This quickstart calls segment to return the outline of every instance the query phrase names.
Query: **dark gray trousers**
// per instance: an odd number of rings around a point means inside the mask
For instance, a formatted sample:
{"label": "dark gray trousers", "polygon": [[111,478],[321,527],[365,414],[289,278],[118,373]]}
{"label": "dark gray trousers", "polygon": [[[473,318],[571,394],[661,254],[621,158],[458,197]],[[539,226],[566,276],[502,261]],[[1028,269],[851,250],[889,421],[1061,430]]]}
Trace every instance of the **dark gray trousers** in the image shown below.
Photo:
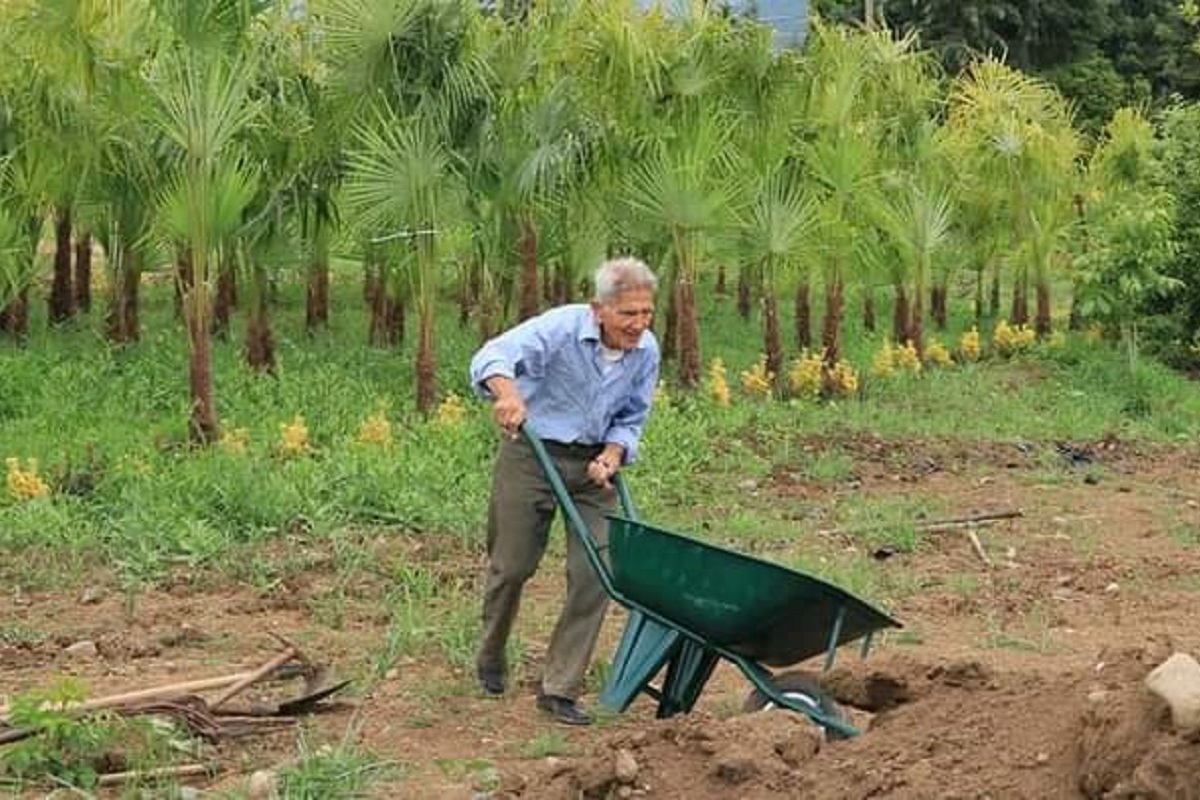
{"label": "dark gray trousers", "polygon": [[[518,612],[523,586],[536,570],[544,552],[557,506],[550,486],[528,442],[524,439],[504,440],[496,457],[487,531],[488,564],[483,609],[483,627],[477,665],[482,669],[505,671],[505,646]],[[607,596],[575,533],[567,532],[567,597],[549,643],[542,679],[542,692],[574,699],[581,693],[607,605]],[[607,541],[607,514],[615,507],[615,492],[595,485],[586,474],[588,463],[602,448],[573,445],[565,448],[548,442],[548,451],[584,521],[601,544]]]}

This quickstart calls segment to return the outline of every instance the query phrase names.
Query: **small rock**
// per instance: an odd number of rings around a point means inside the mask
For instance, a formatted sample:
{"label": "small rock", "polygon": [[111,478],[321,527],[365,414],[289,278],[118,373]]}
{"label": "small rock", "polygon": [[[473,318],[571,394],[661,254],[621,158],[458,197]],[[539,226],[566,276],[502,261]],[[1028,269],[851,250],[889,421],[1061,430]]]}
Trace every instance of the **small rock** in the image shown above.
{"label": "small rock", "polygon": [[1099,704],[1104,704],[1110,701],[1110,692],[1105,690],[1098,690],[1090,692],[1087,696],[1088,703]]}
{"label": "small rock", "polygon": [[184,786],[179,789],[178,796],[178,800],[199,800],[201,793],[198,789],[188,786]]}
{"label": "small rock", "polygon": [[268,800],[274,796],[278,787],[278,774],[272,770],[258,770],[252,773],[248,782],[247,791],[248,800]]}
{"label": "small rock", "polygon": [[80,598],[79,603],[85,605],[97,604],[103,600],[105,596],[105,592],[101,587],[95,586],[90,586],[85,589]]}
{"label": "small rock", "polygon": [[1200,726],[1200,665],[1192,655],[1177,652],[1153,670],[1145,679],[1145,684],[1151,692],[1164,700],[1170,706],[1173,722],[1177,730],[1183,731],[1193,729]]}
{"label": "small rock", "polygon": [[633,788],[624,784],[615,791],[618,798],[622,798],[622,800],[633,797],[635,793]]}
{"label": "small rock", "polygon": [[631,752],[628,749],[622,748],[616,751],[614,759],[614,773],[618,782],[628,785],[634,783],[637,777],[639,769],[638,763]]}
{"label": "small rock", "polygon": [[73,658],[86,659],[93,659],[99,656],[99,651],[95,642],[88,640],[83,640],[74,643],[65,648],[65,653]]}
{"label": "small rock", "polygon": [[399,669],[392,668],[387,670],[385,674],[385,680],[394,680],[399,677]]}
{"label": "small rock", "polygon": [[759,487],[758,481],[752,478],[742,480],[738,484],[738,488],[744,491],[752,492],[758,489]]}
{"label": "small rock", "polygon": [[1050,758],[1049,754],[1045,752],[1038,752],[1035,757],[1036,764],[1043,765],[1049,762]]}
{"label": "small rock", "polygon": [[569,761],[557,757],[551,756],[544,760],[551,778],[558,777],[571,769],[571,765]]}
{"label": "small rock", "polygon": [[1104,592],[1108,594],[1114,594],[1120,591],[1120,587],[1118,583],[1112,582],[1105,586]]}

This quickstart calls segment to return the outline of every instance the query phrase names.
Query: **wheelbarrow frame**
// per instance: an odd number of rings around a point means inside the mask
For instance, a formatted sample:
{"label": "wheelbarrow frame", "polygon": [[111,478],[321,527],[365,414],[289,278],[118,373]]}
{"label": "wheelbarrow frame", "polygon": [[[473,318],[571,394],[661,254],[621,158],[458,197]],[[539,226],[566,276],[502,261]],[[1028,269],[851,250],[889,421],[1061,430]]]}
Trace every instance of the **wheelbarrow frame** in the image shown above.
{"label": "wheelbarrow frame", "polygon": [[[646,694],[658,702],[657,717],[662,718],[691,711],[718,662],[723,658],[738,667],[754,687],[777,705],[802,713],[824,729],[843,737],[853,737],[860,732],[844,720],[821,711],[818,703],[808,703],[793,693],[776,688],[773,673],[757,661],[709,639],[680,621],[668,618],[616,588],[612,570],[601,554],[608,547],[597,542],[580,514],[546,448],[528,422],[522,428],[566,518],[566,527],[577,536],[607,595],[630,611],[610,672],[600,696],[601,705],[616,711],[624,711],[640,693]],[[840,589],[833,595],[840,599],[829,635],[824,664],[825,671],[833,666],[837,648],[849,640],[843,638],[843,626],[849,604],[867,605]],[[609,514],[610,524],[640,524],[625,477],[618,473],[613,480],[624,515]],[[868,655],[874,630],[867,630],[862,637],[861,656]],[[901,627],[900,623],[875,610],[876,617],[885,621],[877,627]],[[660,687],[652,686],[652,680],[666,668]],[[813,579],[798,572],[796,577]]]}

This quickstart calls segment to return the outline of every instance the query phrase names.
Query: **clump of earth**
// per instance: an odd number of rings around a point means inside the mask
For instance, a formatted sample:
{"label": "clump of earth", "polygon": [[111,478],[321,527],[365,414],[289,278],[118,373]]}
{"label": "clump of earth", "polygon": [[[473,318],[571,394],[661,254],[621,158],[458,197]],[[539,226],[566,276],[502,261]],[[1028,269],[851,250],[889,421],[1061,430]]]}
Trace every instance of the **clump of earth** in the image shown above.
{"label": "clump of earth", "polygon": [[508,769],[493,796],[556,798],[665,797],[698,799],[780,797],[831,798],[865,797],[958,798],[990,797],[1179,798],[1200,797],[1200,744],[1193,735],[1174,731],[1168,706],[1143,686],[1160,653],[1158,647],[1105,653],[1089,672],[1049,675],[997,670],[975,660],[927,663],[895,656],[832,671],[821,681],[864,733],[850,740],[833,740],[801,715],[777,709],[720,717],[702,711],[612,733],[580,756],[546,758],[525,769]]}

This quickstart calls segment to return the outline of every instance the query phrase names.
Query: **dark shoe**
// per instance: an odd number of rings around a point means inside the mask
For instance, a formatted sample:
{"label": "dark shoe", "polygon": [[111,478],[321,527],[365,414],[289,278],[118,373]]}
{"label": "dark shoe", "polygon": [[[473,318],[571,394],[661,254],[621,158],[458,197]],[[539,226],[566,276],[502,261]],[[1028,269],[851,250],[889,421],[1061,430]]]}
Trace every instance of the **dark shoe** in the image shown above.
{"label": "dark shoe", "polygon": [[585,711],[572,699],[554,695],[539,694],[537,698],[537,707],[542,711],[548,714],[556,721],[563,724],[575,726],[586,726],[592,723],[592,717]]}
{"label": "dark shoe", "polygon": [[477,667],[477,677],[480,686],[487,695],[497,697],[503,695],[505,691],[505,675],[504,670],[492,669]]}

